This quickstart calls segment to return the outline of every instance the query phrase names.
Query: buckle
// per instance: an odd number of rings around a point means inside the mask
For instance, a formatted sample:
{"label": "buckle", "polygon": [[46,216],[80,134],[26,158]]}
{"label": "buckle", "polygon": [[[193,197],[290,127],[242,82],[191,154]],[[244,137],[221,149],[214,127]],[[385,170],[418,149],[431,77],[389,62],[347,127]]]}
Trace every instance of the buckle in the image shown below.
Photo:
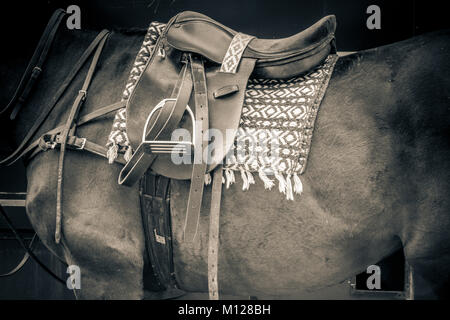
{"label": "buckle", "polygon": [[45,135],[41,137],[41,138],[38,145],[41,150],[46,151],[49,149],[55,149],[57,145],[57,142],[53,139],[55,139],[55,136],[54,135],[48,136],[50,135]]}
{"label": "buckle", "polygon": [[79,90],[79,94],[80,94],[84,95],[82,96],[82,100],[85,100],[86,99],[87,91],[85,90]]}
{"label": "buckle", "polygon": [[36,73],[38,74],[43,71],[42,70],[40,67],[36,66],[34,67],[32,72],[36,74]]}
{"label": "buckle", "polygon": [[87,139],[85,138],[81,138],[82,142],[81,141],[81,146],[76,148],[78,149],[76,150],[83,150],[85,147]]}

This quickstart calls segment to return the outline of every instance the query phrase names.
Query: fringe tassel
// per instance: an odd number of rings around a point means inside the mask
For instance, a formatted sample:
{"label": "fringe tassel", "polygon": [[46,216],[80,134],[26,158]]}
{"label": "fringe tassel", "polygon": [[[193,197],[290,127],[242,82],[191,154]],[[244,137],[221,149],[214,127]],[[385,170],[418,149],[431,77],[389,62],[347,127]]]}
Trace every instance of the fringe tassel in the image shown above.
{"label": "fringe tassel", "polygon": [[275,184],[272,180],[268,178],[263,169],[260,169],[258,172],[260,178],[264,183],[265,190],[266,189],[271,190],[271,189]]}
{"label": "fringe tassel", "polygon": [[125,151],[124,158],[126,162],[127,160],[127,162],[131,159],[133,151],[132,152],[132,148],[131,146],[127,146],[126,153]]}
{"label": "fringe tassel", "polygon": [[107,151],[107,156],[109,165],[110,164],[112,164],[117,157],[118,155],[118,149],[119,149],[118,145],[114,143],[114,144],[109,147]]}
{"label": "fringe tassel", "polygon": [[286,182],[283,176],[279,172],[275,172],[275,176],[276,178],[279,182],[279,192],[286,194]]}
{"label": "fringe tassel", "polygon": [[210,173],[206,173],[204,177],[205,185],[207,185],[211,184],[212,180]]}
{"label": "fringe tassel", "polygon": [[248,181],[249,185],[254,184],[255,184],[255,181],[253,176],[251,172],[250,171],[246,171]]}
{"label": "fringe tassel", "polygon": [[301,195],[303,191],[303,186],[299,176],[298,176],[296,172],[293,176],[294,182],[294,192],[297,194]]}
{"label": "fringe tassel", "polygon": [[230,186],[231,185],[235,182],[235,178],[233,170],[227,168],[226,167],[225,172],[226,188],[228,189]]}
{"label": "fringe tassel", "polygon": [[294,200],[292,186],[291,178],[291,174],[288,174],[286,180],[286,196],[287,200]]}
{"label": "fringe tassel", "polygon": [[244,169],[241,168],[240,170],[242,181],[243,179],[243,183],[242,190],[245,191],[249,189],[250,184],[248,180],[248,178]]}

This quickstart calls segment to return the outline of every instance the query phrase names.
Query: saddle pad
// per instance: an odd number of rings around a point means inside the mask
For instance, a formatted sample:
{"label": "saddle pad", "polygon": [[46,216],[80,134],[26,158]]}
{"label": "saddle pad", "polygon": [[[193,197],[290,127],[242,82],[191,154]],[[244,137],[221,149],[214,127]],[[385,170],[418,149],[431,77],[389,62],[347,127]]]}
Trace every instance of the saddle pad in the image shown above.
{"label": "saddle pad", "polygon": [[[285,194],[287,199],[294,200],[293,193],[301,194],[303,187],[299,176],[305,171],[317,113],[338,56],[331,53],[321,65],[304,75],[285,80],[281,79],[262,79],[250,78],[247,85],[240,123],[233,148],[226,157],[224,165],[223,183],[228,187],[235,182],[234,171],[238,171],[241,175],[243,182],[242,190],[247,190],[255,182],[253,174],[257,173],[267,189],[271,189],[278,180],[279,191]],[[133,91],[137,82],[143,71],[159,36],[164,29],[165,24],[153,22],[149,27],[142,46],[137,56],[123,94],[122,100],[127,100]],[[111,164],[119,152],[124,152],[127,162],[132,153],[126,130],[126,107],[116,113],[112,129],[107,142],[108,157]],[[211,179],[208,173],[205,177],[205,183],[209,184]]]}

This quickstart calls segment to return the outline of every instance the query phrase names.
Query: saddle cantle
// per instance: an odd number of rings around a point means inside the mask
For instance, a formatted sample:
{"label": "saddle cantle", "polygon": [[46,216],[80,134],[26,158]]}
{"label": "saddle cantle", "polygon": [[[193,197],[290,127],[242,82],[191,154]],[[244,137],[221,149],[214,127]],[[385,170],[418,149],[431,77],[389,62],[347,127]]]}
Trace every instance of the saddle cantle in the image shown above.
{"label": "saddle cantle", "polygon": [[[185,238],[189,241],[194,240],[197,230],[204,186],[204,175],[220,164],[233,145],[240,120],[246,86],[250,76],[276,79],[293,77],[309,71],[324,61],[330,52],[335,51],[334,36],[336,21],[334,16],[325,17],[306,30],[288,38],[271,40],[261,39],[237,32],[202,14],[187,11],[179,14],[171,19],[158,39],[143,73],[139,79],[127,105],[127,129],[131,145],[136,151],[121,172],[119,178],[119,184],[132,185],[138,181],[149,168],[153,173],[176,179],[191,179],[191,185],[184,232]],[[188,129],[193,137],[191,142],[172,141],[172,133],[179,127]],[[186,164],[180,164],[172,161],[171,156],[179,153],[193,155],[193,160]],[[214,141],[213,149],[208,145],[211,135],[207,136],[210,128],[221,134],[222,141]],[[210,157],[206,162],[205,153]]]}

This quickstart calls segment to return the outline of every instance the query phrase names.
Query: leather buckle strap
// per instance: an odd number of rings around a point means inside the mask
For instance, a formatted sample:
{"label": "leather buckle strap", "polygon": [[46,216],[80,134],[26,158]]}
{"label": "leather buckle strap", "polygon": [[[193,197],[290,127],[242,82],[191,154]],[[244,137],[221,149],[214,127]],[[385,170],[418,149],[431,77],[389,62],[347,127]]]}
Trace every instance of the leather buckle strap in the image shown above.
{"label": "leather buckle strap", "polygon": [[61,144],[58,164],[57,177],[56,211],[56,216],[55,239],[56,244],[60,244],[61,237],[62,221],[61,223],[62,215],[63,187],[64,163],[67,140],[70,132],[75,132],[75,126],[71,129],[78,116],[82,104],[85,99],[87,90],[90,84],[101,53],[104,47],[107,38],[110,33],[106,30],[102,30],[96,37],[91,44],[88,49],[89,54],[96,49],[94,54],[85,79],[82,87],[78,95],[73,104],[68,117],[60,135],[61,137]]}
{"label": "leather buckle strap", "polygon": [[209,128],[209,115],[207,91],[206,82],[206,78],[203,59],[199,56],[189,55],[194,88],[195,112],[196,119],[201,122],[201,126],[196,128],[196,137],[194,153],[194,161],[191,179],[191,185],[189,195],[184,228],[184,240],[188,242],[193,242],[197,233],[203,195],[204,185],[204,177],[207,167],[207,162],[203,158],[204,151],[207,147],[203,135]]}
{"label": "leather buckle strap", "polygon": [[222,165],[219,165],[214,171],[211,196],[210,215],[209,235],[208,254],[208,280],[209,296],[210,300],[219,300],[218,270],[219,254],[219,233],[220,213],[220,209],[222,190]]}

